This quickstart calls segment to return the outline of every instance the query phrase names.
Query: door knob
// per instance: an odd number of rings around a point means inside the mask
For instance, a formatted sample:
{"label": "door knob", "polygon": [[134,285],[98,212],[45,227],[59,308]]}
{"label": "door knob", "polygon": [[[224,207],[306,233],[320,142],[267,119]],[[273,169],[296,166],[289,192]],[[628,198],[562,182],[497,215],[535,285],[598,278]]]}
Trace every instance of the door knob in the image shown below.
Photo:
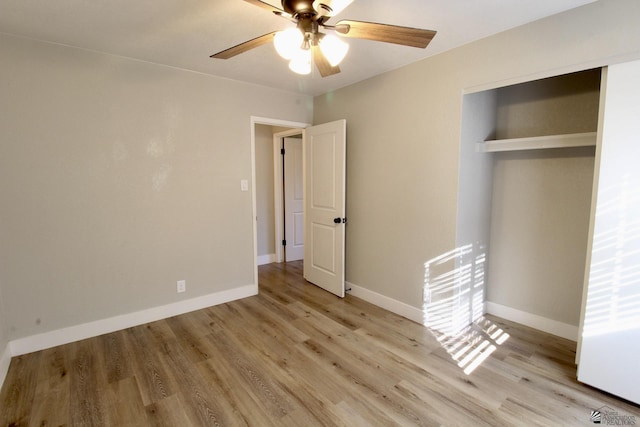
{"label": "door knob", "polygon": [[333,222],[337,224],[340,224],[342,221],[342,219],[338,217],[339,218],[334,218]]}

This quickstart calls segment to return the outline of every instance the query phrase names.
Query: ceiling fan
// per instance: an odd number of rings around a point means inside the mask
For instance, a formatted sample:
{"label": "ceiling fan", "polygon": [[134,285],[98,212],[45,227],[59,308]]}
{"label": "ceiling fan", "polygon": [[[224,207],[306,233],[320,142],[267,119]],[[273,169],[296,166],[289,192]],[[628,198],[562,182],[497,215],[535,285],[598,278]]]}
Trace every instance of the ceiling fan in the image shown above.
{"label": "ceiling fan", "polygon": [[354,1],[351,0],[282,0],[282,9],[260,0],[243,0],[294,22],[296,26],[283,31],[271,32],[214,54],[210,58],[227,59],[273,41],[277,52],[286,59],[290,60],[289,66],[291,70],[299,74],[310,74],[314,62],[323,78],[340,72],[338,65],[346,55],[349,45],[334,35],[322,33],[319,29],[330,30],[342,36],[391,43],[425,49],[435,35],[435,31],[385,24],[348,20],[342,20],[334,25],[328,25],[327,21]]}

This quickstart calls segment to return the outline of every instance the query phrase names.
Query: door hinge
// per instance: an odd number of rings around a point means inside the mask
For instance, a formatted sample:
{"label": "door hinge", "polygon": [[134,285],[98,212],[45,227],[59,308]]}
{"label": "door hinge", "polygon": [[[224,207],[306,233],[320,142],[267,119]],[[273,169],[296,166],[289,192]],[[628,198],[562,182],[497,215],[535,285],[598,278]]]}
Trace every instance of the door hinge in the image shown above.
{"label": "door hinge", "polygon": [[286,246],[286,240],[282,240],[282,246]]}
{"label": "door hinge", "polygon": [[281,155],[285,155],[285,149],[283,148],[281,148]]}

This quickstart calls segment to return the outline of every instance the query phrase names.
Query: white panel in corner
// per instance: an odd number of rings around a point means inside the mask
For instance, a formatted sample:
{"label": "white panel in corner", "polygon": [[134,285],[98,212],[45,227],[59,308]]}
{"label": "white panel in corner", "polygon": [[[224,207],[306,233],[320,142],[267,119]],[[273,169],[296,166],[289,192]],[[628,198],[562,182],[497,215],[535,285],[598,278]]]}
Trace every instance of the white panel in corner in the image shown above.
{"label": "white panel in corner", "polygon": [[588,265],[585,306],[583,316],[578,374],[578,380],[640,405],[640,371],[639,367],[640,341],[640,169],[637,164],[640,154],[638,139],[640,132],[640,61],[609,66],[603,77],[604,109],[602,115],[600,152],[596,154],[596,184],[594,188],[595,211],[592,211],[592,240],[589,246],[590,261]]}
{"label": "white panel in corner", "polygon": [[476,145],[478,152],[495,152],[524,150],[541,149],[595,146],[597,134],[596,132],[558,135],[539,136],[535,137],[494,140],[489,140]]}

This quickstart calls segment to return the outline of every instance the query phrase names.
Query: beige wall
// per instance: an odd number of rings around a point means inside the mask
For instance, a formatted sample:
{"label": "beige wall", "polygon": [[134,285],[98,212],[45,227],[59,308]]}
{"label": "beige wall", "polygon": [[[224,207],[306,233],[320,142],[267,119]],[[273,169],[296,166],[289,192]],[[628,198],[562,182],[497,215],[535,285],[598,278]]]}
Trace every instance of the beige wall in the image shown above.
{"label": "beige wall", "polygon": [[[2,287],[0,281],[0,361],[9,341],[8,319],[7,319],[5,306],[6,302],[3,297],[2,292]],[[0,366],[0,384],[2,384],[2,379],[3,373]]]}
{"label": "beige wall", "polygon": [[263,255],[275,254],[275,224],[274,201],[274,170],[273,147],[273,127],[265,125],[256,125],[255,136],[256,170],[256,198],[257,220],[258,256]]}
{"label": "beige wall", "polygon": [[497,100],[496,139],[503,139],[549,135],[589,132],[596,132],[598,121],[599,91],[601,75],[599,68],[505,87],[496,90]]}
{"label": "beige wall", "polygon": [[[448,284],[446,290],[459,296],[454,302],[458,307],[450,321],[453,326],[464,327],[484,314],[484,302],[486,298],[486,279],[488,243],[490,236],[491,204],[493,184],[493,156],[480,152],[476,148],[478,142],[493,138],[495,133],[497,110],[497,95],[495,89],[465,95],[463,100],[460,139],[456,233],[456,244],[452,253],[454,257],[441,274]],[[441,281],[430,274],[431,266],[435,263],[431,261],[425,266],[425,287],[429,294],[442,288]],[[426,311],[432,310],[432,303],[425,308]],[[469,309],[468,315],[460,315]]]}
{"label": "beige wall", "polygon": [[464,92],[505,85],[640,57],[640,27],[636,24],[640,11],[640,3],[635,0],[602,0],[593,4],[520,27],[325,95],[314,99],[314,124],[342,118],[347,119],[347,213],[349,220],[347,231],[347,281],[416,307],[421,307],[424,281],[424,262],[456,248],[456,220],[458,197],[458,177],[462,98]]}
{"label": "beige wall", "polygon": [[5,303],[2,294],[2,287],[0,281],[0,387],[2,387],[10,362],[11,355],[9,345],[9,334],[7,318],[4,307]]}
{"label": "beige wall", "polygon": [[[251,115],[308,123],[312,117],[307,97],[138,61],[0,35],[2,95],[0,99],[0,260],[0,276],[10,340],[226,290],[254,283],[252,192],[240,192],[240,180],[251,180]],[[176,295],[176,280],[186,279],[187,293]]]}
{"label": "beige wall", "polygon": [[488,262],[488,300],[503,305],[575,326],[579,324],[585,265],[594,165],[594,147],[507,152],[495,155],[491,232]]}

